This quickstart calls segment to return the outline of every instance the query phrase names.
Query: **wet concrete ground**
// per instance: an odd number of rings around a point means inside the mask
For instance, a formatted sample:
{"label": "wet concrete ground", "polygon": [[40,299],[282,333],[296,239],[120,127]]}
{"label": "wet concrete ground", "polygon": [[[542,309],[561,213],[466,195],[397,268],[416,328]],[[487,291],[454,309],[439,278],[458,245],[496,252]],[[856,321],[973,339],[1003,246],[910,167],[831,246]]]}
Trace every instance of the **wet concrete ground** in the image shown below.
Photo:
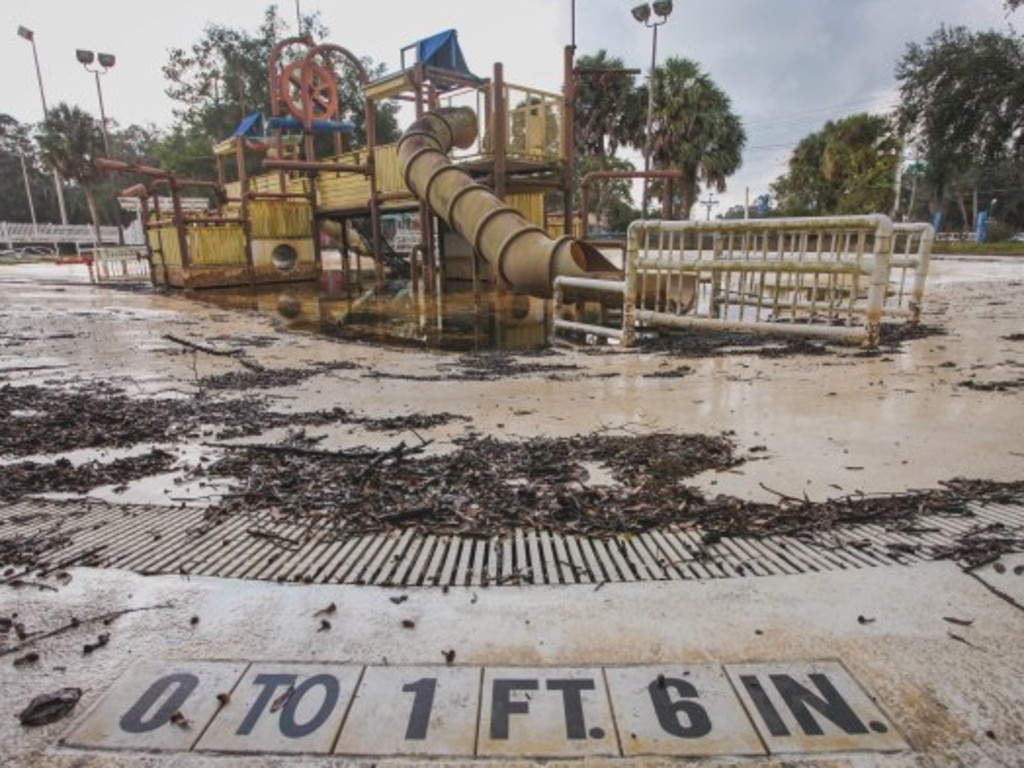
{"label": "wet concrete ground", "polygon": [[[420,433],[440,450],[454,437],[473,433],[511,439],[653,432],[733,434],[740,454],[755,449],[756,459],[728,472],[717,471],[696,478],[697,488],[771,502],[780,494],[817,500],[855,492],[877,493],[929,488],[954,477],[1018,481],[1024,474],[1024,408],[1019,407],[1024,381],[1024,347],[1020,297],[1024,284],[1024,260],[935,260],[922,322],[940,332],[870,356],[842,347],[831,354],[772,358],[743,354],[697,358],[661,353],[602,353],[562,350],[556,355],[522,360],[507,376],[467,377],[467,364],[459,355],[337,341],[312,334],[279,333],[287,321],[249,312],[219,311],[181,298],[91,287],[68,281],[82,278],[81,267],[6,267],[0,274],[4,340],[0,368],[5,383],[76,387],[88,392],[104,381],[130,393],[167,398],[195,396],[209,377],[247,373],[238,358],[198,353],[164,337],[168,334],[236,353],[268,370],[347,364],[288,386],[260,390],[276,413],[289,414],[343,408],[367,418],[407,417],[412,414],[455,414],[462,418]],[[366,445],[379,448],[417,439],[409,433],[381,434],[344,424],[342,429],[317,428],[324,449]],[[111,499],[161,502],[164,488],[142,485]],[[193,456],[200,441],[184,440],[173,448]]]}
{"label": "wet concrete ground", "polygon": [[[745,464],[687,480],[695,489],[750,500],[777,501],[780,495],[818,500],[855,493],[900,493],[964,476],[1010,482],[1024,480],[1024,313],[1024,260],[935,260],[922,322],[942,331],[866,357],[855,350],[771,358],[748,354],[695,358],[661,353],[565,351],[529,359],[525,372],[481,379],[457,374],[473,367],[454,353],[423,352],[282,332],[287,320],[201,306],[181,298],[85,285],[80,267],[26,266],[0,267],[0,383],[95,392],[105,382],[143,397],[194,398],[208,377],[246,372],[239,358],[205,354],[165,338],[168,334],[213,348],[243,351],[245,360],[269,370],[325,366],[319,375],[264,391],[273,412],[292,416],[339,407],[366,420],[457,413],[433,427],[380,432],[353,423],[309,427],[319,450],[390,449],[402,441],[442,453],[468,435],[514,438],[683,433],[731,436]],[[839,659],[878,700],[910,746],[904,753],[779,758],[813,765],[1015,765],[1024,751],[1022,611],[948,562],[894,569],[712,582],[609,585],[598,592],[589,587],[417,590],[399,611],[385,590],[354,587],[298,587],[169,576],[149,578],[73,567],[71,583],[53,592],[0,585],[4,616],[16,613],[32,632],[105,611],[173,602],[175,607],[125,616],[113,623],[111,644],[85,657],[80,650],[100,630],[74,631],[40,643],[41,661],[27,667],[3,666],[0,738],[12,765],[276,765],[284,758],[231,758],[177,752],[163,756],[61,749],[56,742],[136,659],[335,660],[363,664],[438,664],[442,649],[458,649],[458,664],[559,666]],[[177,467],[162,476],[92,491],[113,502],[210,504],[222,489],[182,479],[217,436],[202,431],[162,446],[175,456]],[[14,718],[31,697],[67,684],[87,689],[74,718],[35,730],[18,726]],[[134,454],[146,448],[71,451],[72,462]],[[333,600],[341,618],[321,634],[309,617]],[[289,433],[284,425],[247,439],[271,444]],[[942,621],[945,615],[971,620],[969,629]]]}

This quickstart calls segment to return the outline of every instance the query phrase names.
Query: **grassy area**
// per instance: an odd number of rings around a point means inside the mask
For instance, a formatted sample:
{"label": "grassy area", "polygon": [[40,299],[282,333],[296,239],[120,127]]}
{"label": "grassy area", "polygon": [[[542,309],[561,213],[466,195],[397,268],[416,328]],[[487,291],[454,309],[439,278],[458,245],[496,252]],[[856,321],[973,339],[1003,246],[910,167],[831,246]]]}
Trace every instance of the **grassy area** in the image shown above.
{"label": "grassy area", "polygon": [[935,241],[932,250],[933,254],[964,255],[999,255],[1024,256],[1024,243],[1014,242],[984,243],[980,244],[971,242],[943,242]]}

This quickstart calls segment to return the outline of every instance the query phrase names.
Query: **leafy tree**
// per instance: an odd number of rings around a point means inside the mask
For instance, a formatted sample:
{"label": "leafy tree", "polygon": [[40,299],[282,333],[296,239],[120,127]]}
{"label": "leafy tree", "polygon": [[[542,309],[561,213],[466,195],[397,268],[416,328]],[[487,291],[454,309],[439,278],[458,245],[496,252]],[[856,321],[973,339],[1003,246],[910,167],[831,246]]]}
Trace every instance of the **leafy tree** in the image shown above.
{"label": "leafy tree", "polygon": [[1024,140],[1024,42],[1019,35],[994,32],[971,32],[964,28],[942,26],[922,44],[909,43],[896,68],[895,75],[900,84],[901,102],[898,112],[900,129],[926,162],[933,191],[933,205],[940,205],[950,184],[974,166],[995,163],[1020,156]]}
{"label": "leafy tree", "polygon": [[817,215],[866,213],[891,210],[894,193],[894,172],[899,159],[900,145],[886,117],[862,113],[826,123],[820,131],[810,134],[800,141],[789,160],[788,172],[773,184],[772,191],[785,215]]}
{"label": "leafy tree", "polygon": [[[653,80],[653,106],[650,149],[652,169],[680,170],[682,178],[675,193],[680,198],[679,213],[684,218],[688,218],[703,184],[723,193],[726,189],[726,181],[742,164],[742,150],[746,142],[746,134],[739,117],[732,112],[731,100],[696,63],[689,59],[672,57],[655,69]],[[671,217],[673,213],[673,196],[667,195],[663,184],[651,184],[662,200],[662,216]],[[646,126],[632,134],[632,145],[642,150],[646,141]],[[644,104],[647,100],[647,85],[638,90]]]}
{"label": "leafy tree", "polygon": [[28,184],[37,220],[44,221],[51,218],[49,209],[44,200],[48,184],[52,193],[52,180],[44,174],[38,166],[34,145],[31,140],[31,127],[6,114],[0,114],[0,172],[7,183],[0,185],[0,221],[29,222],[32,214],[25,188],[24,175],[28,175]]}
{"label": "leafy tree", "polygon": [[[625,231],[630,221],[639,214],[632,206],[632,180],[615,178],[602,181],[595,181],[589,184],[589,212],[596,218],[596,229],[607,231]],[[631,162],[616,157],[588,156],[581,159],[576,166],[576,171],[579,177],[577,186],[581,188],[583,179],[588,173],[598,171],[634,171],[635,167]]]}
{"label": "leafy tree", "polygon": [[[205,142],[204,154],[209,154],[210,145],[230,135],[242,119],[253,111],[269,112],[270,98],[267,69],[272,47],[291,34],[276,5],[271,5],[265,10],[262,23],[255,33],[219,24],[208,25],[201,39],[189,49],[173,48],[163,72],[168,82],[166,93],[177,105],[174,112],[178,122],[168,139],[164,155],[172,168],[203,170],[198,154]],[[365,145],[365,109],[355,68],[340,61],[333,63],[339,82],[339,107],[342,119],[350,119],[358,126],[353,146]],[[380,143],[397,139],[397,104],[378,105],[377,124]],[[303,19],[303,33],[323,39],[329,33],[317,14]],[[371,59],[360,60],[373,77],[382,74],[384,67],[375,65]],[[318,137],[318,153],[322,156],[330,153],[330,137]],[[304,56],[306,48],[299,46],[285,53],[284,63],[299,50]]]}
{"label": "leafy tree", "polygon": [[56,169],[65,180],[77,185],[84,194],[97,241],[100,241],[100,220],[96,200],[95,189],[100,180],[100,175],[93,161],[103,153],[103,134],[99,122],[81,108],[61,103],[51,109],[41,126],[37,138],[41,157],[47,164]]}

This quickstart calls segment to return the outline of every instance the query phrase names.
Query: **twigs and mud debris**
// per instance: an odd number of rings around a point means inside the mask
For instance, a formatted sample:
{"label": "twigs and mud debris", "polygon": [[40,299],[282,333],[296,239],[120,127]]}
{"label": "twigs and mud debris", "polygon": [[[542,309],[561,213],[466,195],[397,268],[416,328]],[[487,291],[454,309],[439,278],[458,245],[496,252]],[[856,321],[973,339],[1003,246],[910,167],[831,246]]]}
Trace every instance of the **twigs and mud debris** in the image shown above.
{"label": "twigs and mud debris", "polygon": [[584,377],[588,375],[583,367],[572,363],[540,362],[543,358],[557,357],[559,353],[549,350],[543,350],[530,353],[520,351],[513,355],[502,352],[464,354],[454,362],[439,365],[437,374],[409,374],[396,372],[370,371],[364,374],[369,378],[430,382],[453,381],[494,381],[526,376],[542,376],[551,380],[564,380],[570,373],[575,377]]}
{"label": "twigs and mud debris", "polygon": [[117,459],[107,463],[95,460],[75,465],[68,458],[61,458],[49,463],[26,461],[8,465],[3,468],[4,481],[0,488],[0,502],[11,502],[29,494],[48,493],[85,493],[94,488],[105,485],[116,485],[169,471],[176,462],[176,458],[168,452],[158,449],[152,449],[144,455]]}
{"label": "twigs and mud debris", "polygon": [[26,708],[19,713],[19,719],[22,725],[30,727],[45,725],[59,721],[70,714],[80,699],[83,692],[79,687],[66,687],[51,693],[43,694],[32,699]]}
{"label": "twigs and mud debris", "polygon": [[[201,469],[203,474],[240,480],[240,490],[213,509],[220,517],[272,508],[278,516],[322,530],[324,526],[346,536],[408,527],[429,533],[488,536],[522,526],[592,536],[607,536],[676,523],[690,507],[697,508],[700,496],[679,482],[708,469],[726,468],[738,463],[728,438],[697,435],[654,434],[641,437],[601,435],[563,439],[540,438],[519,442],[474,437],[458,440],[456,451],[411,460],[410,451],[382,450],[376,458],[266,453],[260,450],[235,452]],[[588,485],[583,461],[601,463],[613,475],[616,485]]]}
{"label": "twigs and mud debris", "polygon": [[[168,602],[154,605],[130,608],[113,611],[83,619],[73,617],[66,623],[53,629],[35,632],[19,633],[20,642],[16,645],[0,648],[0,657],[20,652],[26,648],[38,642],[82,628],[100,623],[104,626],[109,626],[117,619],[125,615],[140,612],[169,609],[174,607],[173,603]],[[110,633],[101,633],[90,650],[83,650],[87,654],[98,648],[106,645],[110,639]]]}

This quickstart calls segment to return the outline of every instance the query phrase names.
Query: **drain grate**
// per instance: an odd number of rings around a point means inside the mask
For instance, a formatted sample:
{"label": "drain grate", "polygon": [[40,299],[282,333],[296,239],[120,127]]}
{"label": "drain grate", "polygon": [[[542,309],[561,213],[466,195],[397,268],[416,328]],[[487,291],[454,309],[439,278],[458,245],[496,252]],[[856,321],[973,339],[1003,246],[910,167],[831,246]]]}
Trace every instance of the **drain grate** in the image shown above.
{"label": "drain grate", "polygon": [[851,526],[801,537],[727,538],[706,545],[699,530],[657,530],[638,535],[596,539],[523,529],[495,538],[423,535],[408,531],[341,538],[326,532],[309,533],[305,525],[267,525],[253,517],[239,516],[216,524],[206,519],[201,509],[35,500],[0,509],[0,549],[35,551],[50,570],[76,565],[122,568],[146,574],[181,573],[221,577],[298,582],[394,586],[560,584],[706,579],[793,574],[909,564],[933,558],[935,552],[984,526],[999,525],[1008,530],[1024,531],[1024,505],[972,505],[973,517],[928,517],[917,519],[914,528],[902,532],[874,525]]}

